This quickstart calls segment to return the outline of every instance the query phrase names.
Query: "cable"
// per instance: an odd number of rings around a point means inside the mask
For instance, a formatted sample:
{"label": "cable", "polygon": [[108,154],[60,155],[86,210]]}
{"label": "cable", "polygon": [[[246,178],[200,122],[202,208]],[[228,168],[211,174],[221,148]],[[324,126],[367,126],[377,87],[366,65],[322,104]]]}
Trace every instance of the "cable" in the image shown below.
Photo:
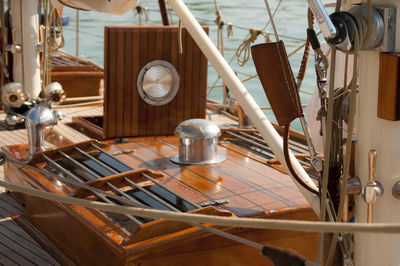
{"label": "cable", "polygon": [[289,132],[290,124],[285,126],[284,125],[283,144],[283,148],[285,161],[288,169],[291,174],[294,178],[299,184],[310,192],[316,195],[319,195],[319,191],[305,183],[297,174],[292,165],[289,155],[289,144],[288,146],[289,138]]}

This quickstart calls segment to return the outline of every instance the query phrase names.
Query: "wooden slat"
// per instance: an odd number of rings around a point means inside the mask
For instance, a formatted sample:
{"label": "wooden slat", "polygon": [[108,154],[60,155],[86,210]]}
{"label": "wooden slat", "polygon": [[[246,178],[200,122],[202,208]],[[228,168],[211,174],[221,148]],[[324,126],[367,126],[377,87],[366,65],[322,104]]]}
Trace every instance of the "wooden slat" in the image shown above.
{"label": "wooden slat", "polygon": [[11,261],[17,265],[35,265],[33,262],[27,259],[20,255],[19,250],[13,250],[13,248],[8,245],[7,244],[7,243],[0,242],[0,257],[3,257],[10,261]]}
{"label": "wooden slat", "polygon": [[[174,132],[175,129],[175,125],[178,124],[178,111],[177,113],[179,95],[181,90],[178,90],[177,94],[174,99],[173,99],[169,105],[169,109],[168,128],[168,132]],[[173,31],[170,32],[171,38],[171,45],[170,49],[171,57],[171,64],[177,69],[179,69],[179,65],[178,48],[179,50],[178,43],[178,31],[171,30]],[[180,88],[182,88],[182,76],[180,79]]]}
{"label": "wooden slat", "polygon": [[115,94],[111,91],[115,89],[112,85],[114,84],[114,80],[116,73],[116,58],[109,55],[113,53],[116,49],[115,45],[116,33],[115,31],[111,31],[107,26],[105,29],[105,67],[105,85],[105,89],[104,112],[104,133],[106,136],[111,135],[115,135],[114,128],[115,130],[115,111],[114,101]]}
{"label": "wooden slat", "polygon": [[[148,46],[147,61],[146,63],[152,62],[154,60],[158,59],[156,55],[157,53],[156,47],[157,37],[157,30],[156,28],[152,28],[147,30],[148,40]],[[146,103],[145,109],[147,114],[146,115],[146,132],[145,136],[154,136],[154,133],[155,123],[157,123],[155,114],[156,110],[157,107],[150,105]]]}
{"label": "wooden slat", "polygon": [[132,85],[133,76],[129,73],[132,73],[133,63],[132,57],[133,55],[133,36],[132,32],[124,34],[123,32],[120,33],[124,35],[125,40],[124,41],[125,45],[124,46],[124,56],[127,58],[124,61],[124,67],[123,72],[125,73],[123,76],[124,80],[123,85],[124,83],[123,94],[123,111],[122,134],[126,136],[131,135],[131,131],[132,115],[131,111],[133,98],[132,95],[133,93],[131,83]]}
{"label": "wooden slat", "polygon": [[[191,83],[192,90],[191,94],[192,92],[191,98],[198,97],[200,94],[200,83],[198,82],[200,77],[200,68],[201,68],[200,64],[193,64],[192,67],[192,85]],[[200,98],[199,101],[192,101],[192,105],[190,109],[191,113],[191,117],[196,118],[202,118],[200,117],[199,116],[199,104]],[[201,58],[202,54],[201,50],[196,46],[193,46],[192,51],[192,60],[195,62],[201,62]],[[192,39],[190,36],[189,34],[189,38]],[[193,40],[190,41],[194,42]]]}
{"label": "wooden slat", "polygon": [[123,123],[125,102],[124,99],[124,89],[125,61],[126,63],[124,50],[125,44],[125,33],[118,29],[117,34],[117,64],[116,87],[115,89],[116,93],[116,100],[115,104],[116,112],[116,136],[123,136]]}
{"label": "wooden slat", "polygon": [[[207,86],[208,66],[208,62],[205,56],[201,56],[200,59],[200,65],[202,66],[199,70],[200,75],[199,78],[199,91],[197,96],[199,105],[197,106],[199,107],[198,112],[198,117],[203,118],[205,118],[206,114],[206,104],[207,98],[206,100],[207,95],[206,90],[207,92]],[[209,32],[209,28],[202,28],[206,31],[207,35]],[[196,49],[200,50],[200,48],[196,46]]]}
{"label": "wooden slat", "polygon": [[[160,132],[156,135],[161,135],[162,133],[162,129],[168,130],[166,131],[168,132],[172,132],[169,128],[169,108],[172,104],[172,102],[170,102],[170,104],[163,105],[161,108],[161,118],[162,122],[161,123],[161,127]],[[163,59],[173,64],[171,60],[171,47],[173,46],[162,45],[163,50],[162,55],[163,53]],[[171,30],[169,30],[162,34],[164,44],[165,43],[171,43]],[[162,33],[161,29],[160,31],[159,29],[159,33]]]}
{"label": "wooden slat", "polygon": [[[109,96],[111,88],[110,87],[110,73],[111,67],[105,67],[104,70],[104,102],[103,121],[107,121],[108,122],[103,122],[103,127],[104,135],[110,135],[109,126],[110,114],[109,109],[110,103]],[[107,55],[107,51],[111,48],[110,46],[109,35],[109,31],[107,27],[104,27],[104,66],[106,66],[110,65],[110,62],[111,58]]]}
{"label": "wooden slat", "polygon": [[[163,36],[165,35],[164,30],[159,28],[160,29],[156,29],[156,38],[155,55],[155,59],[160,60],[165,60],[165,57],[163,53],[164,51],[163,47],[164,45],[164,41]],[[154,107],[154,128],[152,134],[153,135],[157,136],[158,135],[163,134],[162,129],[163,120],[162,113],[163,106],[158,106]]]}
{"label": "wooden slat", "polygon": [[[17,245],[18,248],[24,248],[21,250],[25,250],[30,253],[30,258],[35,257],[34,261],[47,264],[56,264],[56,261],[52,258],[37,244],[30,237],[25,234],[22,230],[13,220],[5,222],[9,225],[4,225],[4,223],[0,224],[0,237],[5,237]],[[16,234],[12,229],[16,230],[18,227],[21,233],[22,234]],[[30,240],[26,239],[30,238]]]}
{"label": "wooden slat", "polygon": [[131,109],[132,111],[130,114],[132,118],[131,119],[131,130],[130,128],[131,135],[129,136],[138,136],[139,134],[139,118],[137,114],[139,113],[139,94],[134,91],[138,89],[137,88],[136,78],[134,75],[139,72],[140,67],[139,63],[140,51],[141,53],[140,47],[140,43],[137,41],[140,37],[140,32],[138,31],[132,31],[133,39],[133,58],[132,56],[133,68],[131,73],[132,95],[132,105]]}
{"label": "wooden slat", "polygon": [[194,62],[192,54],[193,50],[194,42],[190,36],[186,30],[184,36],[186,44],[185,47],[186,50],[185,55],[185,77],[184,75],[185,83],[185,90],[184,103],[183,120],[187,120],[191,118],[192,116],[192,94],[193,88],[192,86],[195,81],[193,79],[193,65],[197,63],[198,62],[194,63]]}
{"label": "wooden slat", "polygon": [[[185,87],[186,74],[185,72],[186,56],[185,52],[187,52],[186,45],[186,37],[184,32],[182,30],[182,38],[183,54],[178,54],[178,72],[180,76],[180,88],[177,94],[177,119],[176,124],[178,124],[185,120],[184,119],[185,97],[185,89],[181,89]],[[178,39],[178,34],[177,37]]]}
{"label": "wooden slat", "polygon": [[[146,64],[149,62],[148,57],[148,32],[144,30],[140,31],[140,52],[139,63],[140,69]],[[139,122],[137,126],[139,130],[139,136],[146,136],[147,111],[148,106],[143,100],[139,98],[139,110],[138,114],[139,118]]]}
{"label": "wooden slat", "polygon": [[[0,249],[0,264],[3,265],[11,266],[18,265],[17,263],[16,265],[16,262],[7,257],[7,254],[2,253]],[[1,249],[1,245],[0,247]]]}
{"label": "wooden slat", "polygon": [[[51,263],[37,256],[30,250],[22,246],[15,241],[15,239],[11,239],[2,232],[0,232],[0,254],[2,251],[6,254],[8,253],[10,254],[12,259],[16,261],[18,263],[24,265],[51,265]],[[6,247],[8,248],[3,248]]]}
{"label": "wooden slat", "polygon": [[[8,193],[1,193],[0,196],[0,205],[6,207],[13,215],[22,214],[23,210],[23,209],[15,200],[10,197]],[[3,173],[3,167],[1,167],[1,173]],[[4,175],[0,175],[1,180],[3,176]]]}

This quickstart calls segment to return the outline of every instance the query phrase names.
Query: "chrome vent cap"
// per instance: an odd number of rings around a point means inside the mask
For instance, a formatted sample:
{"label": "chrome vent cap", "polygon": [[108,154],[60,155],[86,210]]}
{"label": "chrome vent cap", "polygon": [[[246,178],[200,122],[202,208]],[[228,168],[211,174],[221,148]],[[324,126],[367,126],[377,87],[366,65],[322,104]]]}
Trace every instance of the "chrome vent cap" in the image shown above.
{"label": "chrome vent cap", "polygon": [[190,119],[179,124],[175,131],[175,136],[179,136],[179,155],[174,156],[170,159],[177,164],[213,164],[221,162],[226,159],[224,156],[217,153],[218,142],[218,138],[221,134],[220,128],[211,121],[203,119]]}

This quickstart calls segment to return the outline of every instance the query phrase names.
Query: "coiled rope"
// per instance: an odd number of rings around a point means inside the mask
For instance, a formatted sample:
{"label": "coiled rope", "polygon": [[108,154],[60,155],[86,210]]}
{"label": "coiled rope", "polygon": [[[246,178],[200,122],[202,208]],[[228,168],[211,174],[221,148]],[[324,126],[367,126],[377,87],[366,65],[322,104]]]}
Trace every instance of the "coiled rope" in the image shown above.
{"label": "coiled rope", "polygon": [[249,38],[245,39],[239,46],[236,51],[236,55],[238,63],[239,66],[243,66],[249,60],[251,52],[250,47],[251,49],[251,43],[254,43],[259,35],[262,34],[268,38],[268,35],[264,35],[266,33],[264,33],[259,29],[251,28],[249,31],[250,35]]}

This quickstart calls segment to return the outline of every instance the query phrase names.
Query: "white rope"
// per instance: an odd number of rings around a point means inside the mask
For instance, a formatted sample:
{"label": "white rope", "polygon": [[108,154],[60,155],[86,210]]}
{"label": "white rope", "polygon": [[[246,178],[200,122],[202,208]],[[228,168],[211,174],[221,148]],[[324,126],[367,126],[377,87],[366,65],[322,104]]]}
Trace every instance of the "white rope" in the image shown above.
{"label": "white rope", "polygon": [[223,226],[249,228],[263,229],[286,230],[313,232],[353,232],[376,233],[400,233],[400,223],[377,223],[373,224],[363,223],[345,223],[317,222],[271,219],[251,218],[232,218],[198,214],[179,213],[168,211],[113,205],[105,203],[81,199],[55,194],[50,192],[42,191],[13,184],[0,180],[0,186],[4,187],[9,190],[24,193],[33,196],[55,201],[66,204],[83,206],[83,207],[121,214],[129,214],[137,216],[152,218],[161,218],[190,223],[203,223]]}

